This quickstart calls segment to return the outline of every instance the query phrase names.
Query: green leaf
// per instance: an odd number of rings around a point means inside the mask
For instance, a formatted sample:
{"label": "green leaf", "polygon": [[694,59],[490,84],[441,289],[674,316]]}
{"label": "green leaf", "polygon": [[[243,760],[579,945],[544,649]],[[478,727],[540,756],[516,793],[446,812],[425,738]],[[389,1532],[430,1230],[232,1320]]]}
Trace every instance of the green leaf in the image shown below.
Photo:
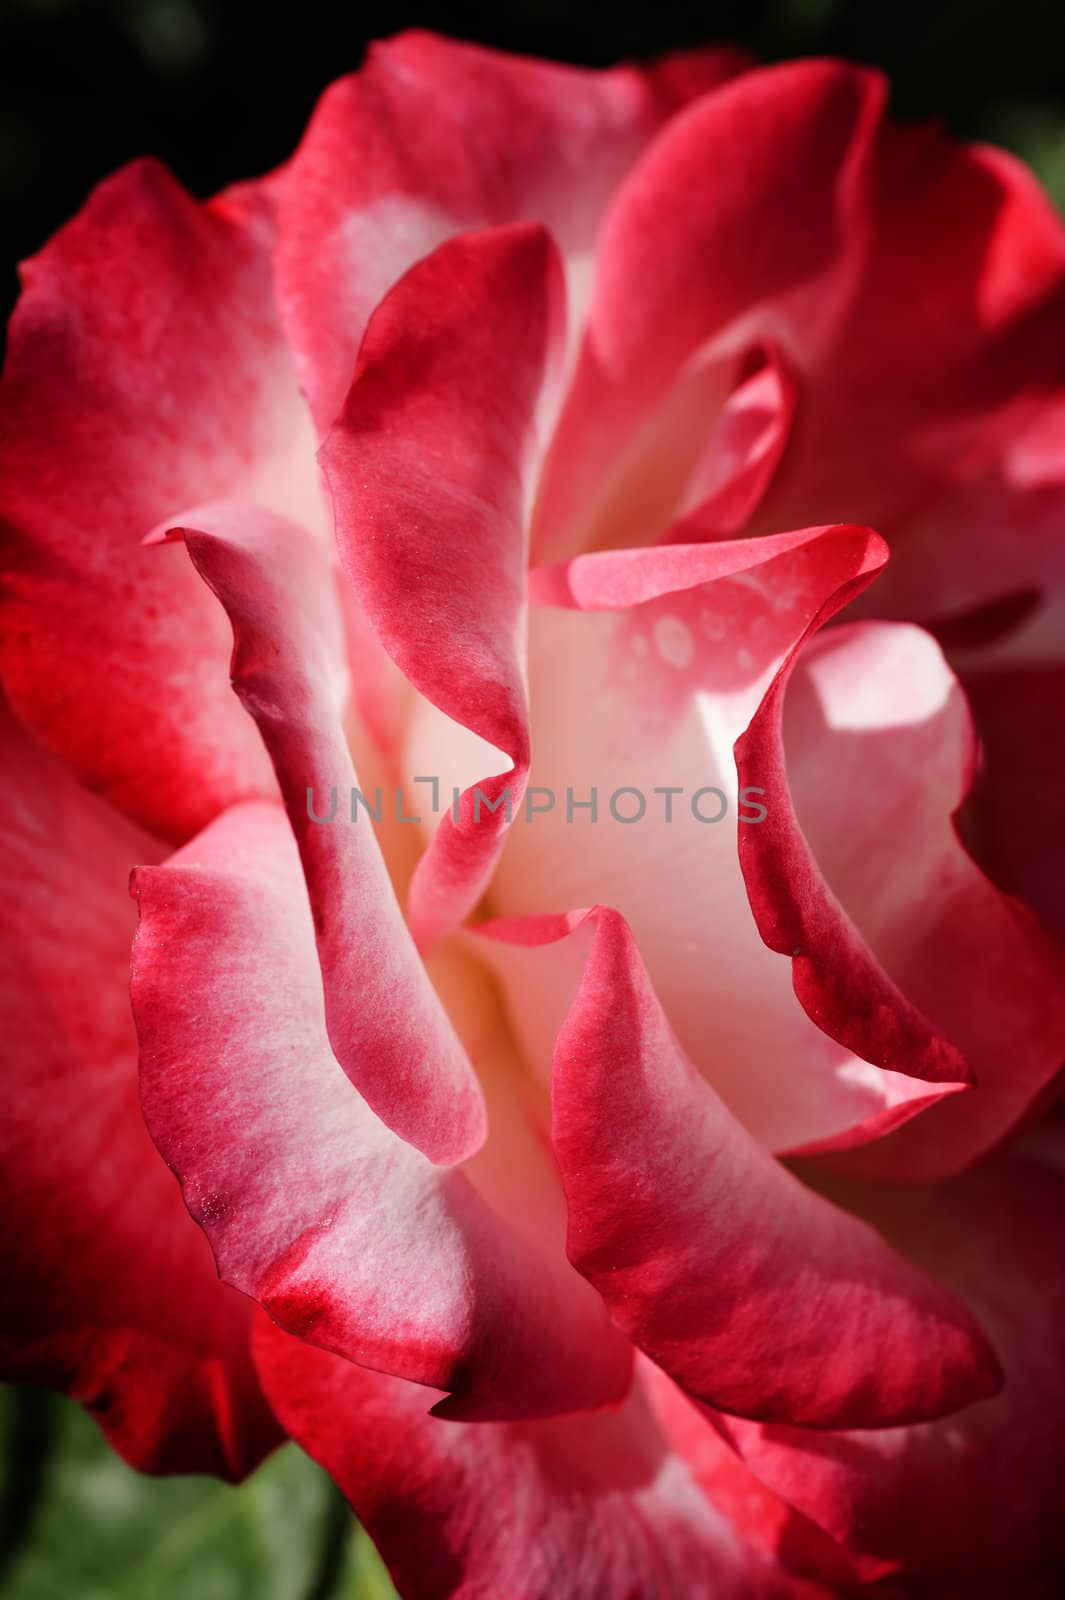
{"label": "green leaf", "polygon": [[78,1406],[37,1390],[9,1390],[3,1394],[3,1546],[0,1552],[1,1600],[287,1600],[395,1600],[395,1592],[369,1539],[355,1524],[333,1483],[292,1443],[279,1450],[245,1483],[236,1488],[205,1477],[148,1478],[130,1469],[110,1450],[93,1421]]}
{"label": "green leaf", "polygon": [[359,1525],[355,1524],[352,1534],[347,1540],[337,1588],[334,1592],[338,1600],[396,1600],[396,1593],[387,1571],[370,1538]]}

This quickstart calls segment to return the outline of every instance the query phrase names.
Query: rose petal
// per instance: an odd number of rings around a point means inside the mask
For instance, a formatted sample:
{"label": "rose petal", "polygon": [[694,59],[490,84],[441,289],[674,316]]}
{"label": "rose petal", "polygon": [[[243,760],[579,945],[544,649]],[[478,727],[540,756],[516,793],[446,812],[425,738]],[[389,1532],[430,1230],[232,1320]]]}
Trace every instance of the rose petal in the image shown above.
{"label": "rose petal", "polygon": [[[552,1138],[569,1207],[568,1253],[575,1266],[598,1288],[619,1327],[691,1394],[738,1415],[824,1427],[879,1427],[948,1413],[996,1390],[997,1364],[979,1328],[964,1308],[890,1250],[875,1232],[805,1188],[749,1136],[683,1054],[655,996],[628,926],[615,912],[600,907],[582,925],[583,977],[556,1044],[552,1075]],[[479,934],[531,946],[564,938],[574,929],[571,916],[483,923]]]}
{"label": "rose petal", "polygon": [[[878,76],[838,62],[801,62],[745,73],[671,122],[621,185],[604,222],[579,364],[551,452],[537,507],[534,548],[540,556],[564,556],[587,546],[589,529],[602,523],[599,505],[609,499],[648,420],[700,362],[739,354],[762,338],[805,351],[821,342],[844,307],[854,241],[862,236],[861,177],[883,104],[885,89]],[[775,529],[831,519],[817,517],[775,521]],[[647,527],[648,542],[663,530]],[[706,434],[715,416],[707,407]]]}
{"label": "rose petal", "polygon": [[[853,1565],[833,1539],[765,1485],[721,1436],[718,1426],[659,1368],[642,1356],[636,1368],[656,1421],[672,1448],[684,1459],[700,1487],[740,1533],[773,1560],[796,1574],[828,1584],[832,1593],[849,1594],[862,1586]],[[897,1600],[890,1591],[885,1591],[883,1600]]]}
{"label": "rose petal", "polygon": [[[505,915],[547,911],[609,899],[631,923],[660,998],[686,1052],[744,1123],[771,1149],[788,1149],[822,1137],[864,1138],[967,1082],[967,1066],[860,945],[868,989],[893,1022],[895,1052],[875,1066],[859,1060],[807,1017],[793,991],[789,972],[766,950],[753,919],[736,852],[736,838],[766,827],[737,821],[738,788],[732,750],[782,663],[806,633],[835,612],[882,564],[884,547],[870,531],[847,526],[750,540],[605,553],[532,574],[536,600],[584,610],[533,608],[529,673],[534,717],[533,804],[543,788],[558,798],[548,814],[524,812],[512,829],[491,889],[491,910]],[[560,1001],[531,995],[505,976],[509,1001],[531,1058],[545,1060],[543,1033],[560,1022]],[[597,785],[600,820],[575,809],[567,821],[567,789],[584,804]],[[626,826],[610,810],[610,797],[624,788],[616,811],[631,817],[644,797],[643,819]],[[412,721],[412,752],[423,761],[423,716]],[[672,823],[664,822],[667,787],[675,788]],[[448,776],[439,752],[433,769]]]}
{"label": "rose petal", "polygon": [[[220,600],[233,624],[235,644],[231,671],[235,690],[259,728],[276,773],[300,852],[315,926],[330,1042],[338,1060],[357,1089],[387,1125],[438,1163],[460,1161],[484,1143],[484,1105],[475,1075],[428,981],[396,901],[370,816],[350,809],[358,781],[344,737],[343,720],[347,696],[343,632],[333,573],[309,537],[297,526],[238,502],[198,508],[180,530],[196,568]],[[366,801],[383,812],[385,798],[374,793]]]}
{"label": "rose petal", "polygon": [[466,796],[457,817],[448,811],[411,888],[411,918],[418,939],[426,945],[470,910],[485,886],[501,844],[507,813],[494,809],[506,787],[520,799],[529,757],[523,662],[526,519],[538,448],[538,428],[557,370],[562,330],[561,280],[555,250],[542,227],[521,225],[453,238],[408,273],[379,306],[369,325],[343,415],[320,452],[335,504],[340,554],[366,612],[393,659],[431,703],[510,758],[506,783],[486,778],[482,786],[490,814],[476,796]]}
{"label": "rose petal", "polygon": [[[797,385],[790,365],[779,346],[768,340],[739,352],[693,360],[659,404],[649,409],[630,444],[617,446],[619,461],[606,475],[607,486],[580,530],[584,550],[617,549],[657,542],[686,543],[725,538],[740,531],[762,499],[786,448],[798,404]],[[540,494],[550,494],[553,478],[549,470]],[[543,532],[534,553],[551,541]],[[608,440],[603,449],[613,457],[614,447]],[[543,523],[544,512],[538,510],[533,521]],[[578,464],[578,476],[587,483],[583,467]]]}
{"label": "rose petal", "polygon": [[740,780],[766,788],[767,822],[741,834],[741,859],[755,917],[768,944],[793,958],[796,990],[810,1014],[867,1059],[882,1059],[881,1034],[896,1025],[894,1015],[873,1009],[873,989],[858,962],[869,952],[922,1014],[961,1049],[976,1073],[977,1092],[945,1100],[874,1146],[853,1149],[840,1159],[848,1169],[911,1181],[941,1177],[968,1164],[1007,1134],[1045,1091],[1065,1059],[1065,956],[1023,907],[1003,894],[975,867],[952,822],[970,781],[975,751],[966,700],[932,637],[905,625],[867,623],[827,631],[798,657],[790,690],[783,670],[736,748]]}
{"label": "rose petal", "polygon": [[[133,1006],[141,1042],[141,1101],[153,1137],[182,1180],[187,1205],[207,1235],[224,1278],[255,1298],[288,1330],[359,1362],[452,1392],[440,1407],[448,1416],[490,1418],[547,1414],[617,1401],[627,1391],[630,1348],[612,1329],[599,1300],[563,1259],[524,1238],[485,1203],[462,1170],[441,1170],[387,1129],[344,1077],[327,1043],[311,921],[295,846],[281,810],[264,803],[229,811],[163,866],[139,870],[133,882],[142,913],[133,962]],[[394,1019],[388,1011],[372,1014],[385,1050]]]}
{"label": "rose petal", "polygon": [[373,1538],[406,1600],[483,1595],[521,1596],[523,1600],[583,1600],[589,1596],[684,1596],[686,1600],[811,1600],[826,1592],[772,1569],[699,1491],[681,1459],[670,1452],[638,1389],[620,1412],[491,1427],[440,1422],[427,1413],[427,1398],[411,1385],[371,1373],[304,1346],[261,1321],[257,1331],[257,1354],[264,1381],[296,1439],[334,1476]]}
{"label": "rose petal", "polygon": [[[897,1244],[973,1301],[991,1331],[1006,1370],[1002,1393],[943,1421],[900,1430],[816,1435],[719,1418],[719,1425],[763,1481],[841,1542],[867,1581],[897,1574],[906,1595],[928,1600],[995,1600],[1004,1593],[1054,1594],[1065,1562],[1059,1491],[1065,1464],[1059,1419],[1065,1399],[1065,1369],[1059,1344],[1065,1285],[1061,1270],[1065,1191],[1061,1172],[1013,1158],[936,1188],[848,1190],[848,1203],[860,1203]],[[1017,1590],[1021,1578],[1032,1588]]]}
{"label": "rose petal", "polygon": [[0,1144],[6,1200],[2,1269],[8,1299],[0,1359],[5,1379],[50,1385],[78,1399],[94,1414],[113,1446],[134,1466],[149,1472],[209,1472],[237,1480],[253,1468],[282,1438],[252,1369],[248,1346],[249,1302],[218,1281],[206,1244],[189,1221],[177,1191],[144,1126],[137,1098],[136,1046],[128,994],[129,947],[134,921],[126,888],[131,863],[158,858],[160,845],[78,786],[66,770],[31,740],[4,708],[0,714],[4,780],[0,790],[0,843],[5,879],[18,887],[0,906],[4,952],[2,993],[10,1091]]}
{"label": "rose petal", "polygon": [[705,50],[670,58],[649,68],[620,67],[599,73],[505,54],[417,32],[373,45],[364,68],[328,88],[285,175],[280,198],[281,230],[278,270],[283,311],[303,384],[322,432],[331,426],[347,395],[362,333],[373,307],[410,266],[456,232],[529,220],[543,222],[557,238],[579,277],[610,194],[643,147],[678,105],[713,88],[748,65],[743,53],[733,49]]}
{"label": "rose petal", "polygon": [[1061,477],[1065,235],[1060,216],[1029,170],[1005,152],[957,142],[939,125],[899,128],[885,122],[864,175],[866,228],[843,313],[820,350],[811,350],[798,327],[790,341],[805,400],[791,447],[753,526],[759,533],[842,514],[872,522],[892,544],[893,559],[883,582],[859,608],[875,615],[925,621],[972,608],[1018,589],[1053,562],[1061,573],[1060,538],[1046,536],[1052,494]]}
{"label": "rose petal", "polygon": [[689,479],[681,509],[691,507],[662,536],[679,544],[710,536],[724,538],[740,533],[762,500],[782,458],[790,436],[798,401],[796,379],[782,351],[771,343],[755,355],[754,370],[745,375],[724,406],[708,442]]}
{"label": "rose petal", "polygon": [[267,761],[226,685],[226,626],[190,571],[138,548],[149,528],[186,506],[218,494],[244,495],[313,520],[321,515],[311,432],[272,305],[269,234],[235,202],[194,203],[162,168],[146,161],[125,169],[96,190],[83,210],[25,268],[25,287],[11,326],[0,404],[0,515],[11,531],[4,555],[3,638],[0,667],[16,713],[50,747],[130,815],[166,836],[186,836],[229,800],[274,789]]}

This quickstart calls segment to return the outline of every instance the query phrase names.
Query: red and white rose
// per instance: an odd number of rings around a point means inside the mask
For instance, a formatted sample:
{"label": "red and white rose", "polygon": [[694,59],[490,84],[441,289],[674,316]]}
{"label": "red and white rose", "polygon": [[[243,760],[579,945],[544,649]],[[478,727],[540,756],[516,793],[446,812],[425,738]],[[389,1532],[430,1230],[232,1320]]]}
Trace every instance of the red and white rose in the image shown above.
{"label": "red and white rose", "polygon": [[2,385],[3,689],[4,1016],[15,1089],[5,1141],[5,1372],[74,1394],[137,1467],[243,1476],[287,1433],[326,1465],[368,1528],[405,1597],[745,1600],[753,1596],[1056,1596],[1065,1570],[1065,1140],[1052,1108],[1065,1055],[1065,629],[1065,229],[1031,176],[1010,157],[890,120],[879,75],[834,61],[759,68],[723,50],[593,74],[410,34],[375,48],[363,70],[328,89],[289,164],[200,205],[150,161],[124,169],[27,265]]}

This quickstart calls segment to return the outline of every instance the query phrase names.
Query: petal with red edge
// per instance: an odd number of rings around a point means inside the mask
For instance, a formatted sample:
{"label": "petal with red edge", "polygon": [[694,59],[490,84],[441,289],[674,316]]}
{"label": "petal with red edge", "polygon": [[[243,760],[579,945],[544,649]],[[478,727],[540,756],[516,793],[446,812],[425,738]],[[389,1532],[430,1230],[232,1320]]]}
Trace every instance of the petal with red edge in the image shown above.
{"label": "petal with red edge", "polygon": [[[579,361],[546,469],[533,536],[537,556],[564,556],[587,546],[589,529],[601,522],[600,504],[608,499],[649,416],[710,357],[734,356],[768,338],[788,354],[823,340],[845,306],[854,242],[862,233],[860,180],[886,95],[877,75],[838,62],[801,62],[745,73],[671,122],[622,184],[607,214],[597,249],[596,270]],[[662,526],[645,529],[648,543],[662,531]],[[776,520],[776,529],[802,523]],[[707,408],[707,435],[715,414]]]}
{"label": "petal with red edge", "polygon": [[[532,573],[530,661],[534,761],[532,783],[558,797],[549,814],[521,811],[489,891],[491,911],[509,916],[609,901],[629,920],[662,1002],[686,1052],[744,1123],[770,1148],[784,1150],[828,1136],[865,1139],[968,1081],[967,1065],[861,945],[867,997],[883,1016],[879,1064],[855,1057],[850,1039],[838,1042],[807,1016],[793,991],[790,971],[763,944],[750,909],[737,854],[736,837],[765,827],[737,821],[738,786],[732,749],[790,651],[875,573],[885,557],[882,543],[867,530],[847,526],[748,540],[603,553]],[[564,1005],[504,977],[513,1012],[533,1060],[550,1060],[549,1026],[559,1026]],[[412,759],[448,778],[448,732],[419,710],[411,724]],[[627,786],[647,802],[643,820],[626,826],[610,811],[610,797]],[[582,804],[596,786],[601,816],[568,809],[567,790]],[[623,795],[618,809],[632,816],[637,802]],[[672,786],[672,822],[664,820]]]}
{"label": "petal with red edge", "polygon": [[3,634],[0,667],[14,710],[37,735],[123,810],[164,836],[185,836],[232,799],[274,791],[268,762],[228,689],[226,626],[192,573],[139,548],[144,535],[161,520],[216,494],[239,494],[320,522],[321,512],[312,434],[272,303],[270,237],[260,216],[230,200],[199,206],[162,168],[146,161],[125,169],[96,189],[83,210],[24,268],[25,287],[11,325],[0,400],[0,519],[7,527],[3,564]]}
{"label": "petal with red edge", "polygon": [[[771,1490],[723,1439],[717,1425],[660,1369],[641,1356],[636,1367],[656,1421],[672,1448],[684,1459],[703,1492],[747,1539],[788,1570],[830,1586],[833,1592],[847,1594],[862,1586],[852,1563],[829,1535]],[[882,1600],[896,1600],[896,1596],[886,1592]]]}
{"label": "petal with red edge", "polygon": [[[941,1415],[995,1391],[1000,1375],[986,1340],[965,1308],[889,1249],[874,1231],[808,1190],[754,1141],[687,1060],[672,1034],[625,921],[600,907],[582,925],[583,976],[556,1045],[552,1073],[552,1137],[569,1208],[568,1253],[631,1339],[695,1396],[740,1415],[821,1427],[879,1427]],[[527,945],[564,939],[574,926],[571,916],[482,924],[479,934]]]}
{"label": "petal with red edge", "polygon": [[522,225],[456,237],[412,269],[380,304],[370,322],[343,415],[320,454],[334,500],[340,553],[363,607],[391,656],[432,704],[510,758],[511,771],[491,778],[444,818],[430,853],[420,864],[411,889],[411,924],[426,945],[464,916],[482,893],[501,845],[508,804],[520,803],[529,757],[523,662],[526,520],[542,424],[557,371],[563,326],[560,271],[554,246],[540,226]]}
{"label": "petal with red edge", "polygon": [[728,399],[686,485],[681,517],[671,525],[664,537],[682,543],[712,536],[722,538],[740,533],[765,494],[787,446],[798,401],[796,379],[782,351],[770,343],[764,350],[754,352],[750,367]]}
{"label": "petal with red edge", "polygon": [[137,1098],[136,1043],[128,996],[129,949],[134,921],[126,887],[131,864],[158,858],[160,846],[74,782],[65,769],[31,740],[4,709],[0,715],[4,780],[0,788],[0,854],[19,893],[0,902],[0,934],[4,947],[1,1009],[8,1042],[9,1101],[0,1142],[6,1200],[2,1271],[8,1298],[0,1355],[5,1378],[57,1387],[87,1405],[116,1449],[133,1465],[149,1472],[208,1472],[239,1479],[282,1439],[250,1364],[248,1300],[218,1281],[207,1245],[191,1222],[144,1125]]}
{"label": "petal with red edge", "polygon": [[[762,499],[786,449],[799,399],[793,370],[780,347],[768,340],[735,353],[710,353],[689,363],[662,401],[643,416],[633,438],[605,479],[605,487],[581,529],[583,550],[616,549],[664,541],[681,544],[729,537],[740,531]],[[540,496],[550,495],[552,481],[549,473]],[[542,521],[545,513],[536,509],[532,522]]]}
{"label": "petal with red edge", "polygon": [[948,1419],[906,1429],[817,1435],[719,1418],[719,1427],[768,1485],[839,1541],[867,1581],[897,1575],[906,1595],[926,1600],[997,1600],[1002,1594],[1031,1593],[1034,1600],[1057,1594],[1065,1562],[1060,1489],[1065,1470],[1065,1443],[1059,1421],[1065,1401],[1065,1374],[1059,1334],[1065,1309],[1065,1181],[1060,1170],[1012,1157],[938,1187],[846,1189],[846,1203],[860,1206],[895,1243],[975,1303],[994,1338],[1007,1375],[1001,1393]]}
{"label": "petal with red edge", "polygon": [[[141,1049],[141,1097],[151,1134],[182,1180],[186,1203],[210,1240],[222,1277],[258,1300],[283,1327],[354,1360],[452,1393],[439,1406],[449,1416],[486,1418],[543,1415],[611,1403],[623,1397],[630,1377],[630,1347],[613,1329],[597,1296],[558,1253],[531,1242],[501,1220],[460,1168],[440,1169],[386,1128],[344,1076],[328,1045],[311,918],[296,849],[281,808],[260,802],[230,810],[161,867],[140,869],[133,880],[141,917],[133,958],[133,1005]],[[386,1051],[394,1017],[384,1009],[373,1016]]]}
{"label": "petal with red edge", "polygon": [[318,944],[329,1036],[334,1054],[360,1093],[387,1125],[438,1163],[456,1162],[473,1153],[485,1140],[484,1104],[473,1070],[430,985],[401,915],[369,815],[350,809],[358,781],[343,733],[347,685],[342,619],[332,570],[309,536],[292,523],[240,503],[222,503],[194,510],[180,531],[196,568],[222,603],[234,628],[233,686],[258,727],[272,761],[300,851]]}
{"label": "petal with red edge", "polygon": [[600,73],[505,54],[415,31],[373,46],[363,69],[328,88],[286,173],[280,192],[281,235],[278,264],[282,308],[304,386],[322,432],[331,425],[345,400],[363,330],[373,307],[410,266],[456,232],[528,220],[544,222],[576,264],[591,252],[600,218],[616,185],[654,133],[679,105],[714,88],[749,63],[737,49],[711,49],[668,58],[647,68],[621,67]]}
{"label": "petal with red edge", "polygon": [[358,1368],[292,1340],[262,1320],[257,1327],[256,1352],[264,1383],[296,1439],[332,1474],[375,1541],[406,1600],[473,1600],[475,1596],[504,1595],[515,1600],[725,1600],[812,1600],[827,1593],[774,1568],[741,1538],[697,1487],[681,1458],[669,1449],[638,1388],[622,1410],[607,1415],[485,1426],[442,1422],[428,1413],[427,1397],[409,1384]]}
{"label": "petal with red edge", "polygon": [[892,544],[893,560],[883,582],[861,607],[872,614],[926,621],[986,603],[1027,584],[1050,560],[1061,570],[1060,539],[1044,537],[1061,471],[1061,388],[1065,378],[1065,230],[1055,207],[1023,164],[1001,151],[957,142],[940,126],[900,127],[884,122],[863,178],[864,243],[853,255],[854,272],[844,312],[818,350],[794,327],[788,342],[799,373],[804,402],[789,450],[753,526],[760,532],[843,514],[872,522]]}
{"label": "petal with red edge", "polygon": [[796,988],[809,1012],[839,1037],[841,1023],[871,1005],[870,987],[855,958],[867,949],[922,1013],[963,1050],[977,1077],[976,1092],[946,1100],[877,1143],[839,1156],[846,1168],[908,1181],[942,1177],[967,1165],[1004,1137],[1040,1098],[1065,1060],[1065,956],[1026,908],[1004,895],[978,870],[952,824],[970,782],[975,750],[966,699],[932,637],[902,624],[863,623],[827,631],[799,656],[790,682],[783,670],[736,748],[740,781],[765,787],[766,823],[741,833],[741,859],[755,916],[769,945],[793,957]]}

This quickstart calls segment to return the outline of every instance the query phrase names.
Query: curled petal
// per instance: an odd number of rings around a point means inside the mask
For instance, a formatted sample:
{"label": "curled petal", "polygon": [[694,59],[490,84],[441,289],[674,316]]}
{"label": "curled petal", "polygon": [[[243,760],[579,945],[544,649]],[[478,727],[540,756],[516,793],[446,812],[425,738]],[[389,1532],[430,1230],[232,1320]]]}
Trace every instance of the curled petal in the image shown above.
{"label": "curled petal", "polygon": [[789,440],[798,403],[797,380],[781,349],[771,344],[755,355],[754,370],[746,373],[730,395],[687,482],[681,516],[669,525],[663,538],[679,544],[709,537],[726,538],[740,533],[763,498],[783,456]]}
{"label": "curled petal", "polygon": [[333,496],[341,557],[368,617],[392,657],[429,702],[509,759],[511,772],[493,777],[446,815],[411,887],[411,917],[416,936],[425,945],[460,920],[480,896],[501,846],[508,808],[497,809],[504,789],[520,802],[529,760],[524,671],[526,521],[542,423],[560,356],[563,316],[561,275],[555,249],[542,227],[521,225],[455,237],[411,270],[381,303],[370,322],[344,412],[320,452]]}
{"label": "curled petal", "polygon": [[878,1002],[867,974],[870,957],[973,1065],[978,1089],[942,1102],[874,1146],[853,1150],[837,1159],[870,1174],[916,1181],[956,1172],[1005,1136],[1040,1098],[1065,1060],[1065,958],[1025,908],[1002,893],[977,867],[958,838],[953,819],[969,786],[975,757],[972,727],[964,695],[931,636],[905,625],[868,623],[827,631],[797,659],[786,699],[789,669],[782,669],[736,749],[740,781],[765,787],[767,821],[741,834],[741,859],[755,916],[767,944],[792,957],[796,990],[810,1014],[865,1059],[885,1060],[899,1016]]}
{"label": "curled petal", "polygon": [[[133,880],[141,917],[134,955],[132,995],[141,1051],[141,1097],[151,1134],[181,1179],[187,1205],[209,1238],[223,1278],[259,1301],[283,1327],[345,1357],[450,1392],[439,1408],[448,1416],[493,1418],[550,1414],[613,1402],[627,1391],[630,1348],[612,1329],[599,1300],[564,1261],[505,1224],[459,1168],[440,1169],[386,1128],[344,1076],[328,1045],[312,923],[296,850],[281,809],[263,802],[231,810],[161,867],[140,869]],[[387,1053],[393,1017],[379,1008],[366,1016]]]}
{"label": "curled petal", "polygon": [[[980,1329],[962,1305],[892,1251],[872,1229],[807,1189],[754,1141],[687,1060],[671,1032],[624,919],[601,907],[582,923],[583,976],[556,1045],[552,1074],[552,1139],[568,1201],[570,1259],[598,1290],[627,1335],[693,1395],[739,1415],[825,1427],[879,1427],[941,1415],[996,1391],[997,1364]],[[575,925],[572,916],[481,924],[479,934],[533,946],[566,938]]]}
{"label": "curled petal", "polygon": [[[875,1062],[855,1056],[850,1038],[839,1042],[807,1015],[793,992],[790,970],[764,945],[749,905],[735,843],[769,826],[743,798],[759,802],[756,783],[738,781],[733,750],[785,660],[877,572],[885,557],[884,545],[869,530],[846,525],[768,537],[593,554],[531,574],[530,672],[535,759],[528,804],[512,829],[491,889],[491,910],[502,915],[542,912],[609,899],[632,925],[658,994],[686,1052],[744,1123],[771,1149],[786,1150],[825,1138],[862,1141],[964,1086],[971,1077],[963,1056],[924,1016],[853,932],[866,985],[862,1000],[883,1013],[882,1051]],[[550,1058],[549,1027],[560,1024],[559,1009],[504,976],[512,1011],[534,1061]]]}
{"label": "curled petal", "polygon": [[[854,248],[863,228],[861,180],[886,95],[879,76],[840,62],[798,62],[743,74],[671,122],[620,186],[603,224],[581,352],[539,496],[533,546],[541,559],[585,548],[652,414],[707,361],[738,355],[761,339],[771,339],[789,353],[823,339],[844,310]],[[776,529],[829,519],[815,515],[775,523]],[[715,410],[704,402],[705,434],[709,435]],[[662,530],[648,527],[646,541]]]}
{"label": "curled petal", "polygon": [[885,119],[861,178],[863,227],[850,254],[849,286],[829,336],[815,349],[800,325],[791,326],[787,341],[801,376],[804,404],[789,450],[752,527],[757,533],[843,514],[869,521],[889,539],[894,557],[881,585],[861,603],[868,614],[927,622],[996,601],[1061,570],[1060,529],[1065,237],[1060,215],[1031,172],[1007,152],[957,141],[939,124],[898,127]]}
{"label": "curled petal", "polygon": [[[347,683],[341,618],[333,571],[308,535],[292,523],[239,503],[221,503],[188,513],[187,525],[170,533],[183,537],[194,564],[224,606],[234,628],[233,684],[268,749],[300,852],[315,925],[330,1042],[338,1060],[363,1097],[390,1127],[438,1163],[460,1161],[480,1146],[485,1136],[484,1104],[475,1075],[428,980],[399,910],[369,815],[350,814],[352,792],[361,793],[344,735]],[[384,795],[368,801],[383,811]]]}

